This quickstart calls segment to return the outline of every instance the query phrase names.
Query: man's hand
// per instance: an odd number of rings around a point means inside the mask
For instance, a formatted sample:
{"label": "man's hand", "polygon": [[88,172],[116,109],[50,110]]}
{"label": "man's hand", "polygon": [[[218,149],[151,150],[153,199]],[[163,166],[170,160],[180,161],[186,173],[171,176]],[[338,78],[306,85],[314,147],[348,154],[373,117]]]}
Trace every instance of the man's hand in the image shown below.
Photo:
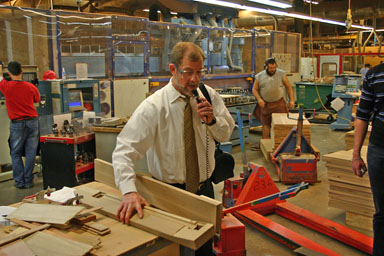
{"label": "man's hand", "polygon": [[122,222],[128,224],[131,217],[135,212],[136,211],[141,219],[142,217],[143,219],[143,211],[142,206],[147,205],[149,205],[143,197],[141,196],[136,192],[129,192],[131,193],[124,194],[122,197],[122,202],[117,212],[116,217]]}
{"label": "man's hand", "polygon": [[197,104],[197,111],[204,123],[209,124],[211,123],[214,117],[212,105],[206,99],[202,98],[200,98],[201,101],[202,102]]}
{"label": "man's hand", "polygon": [[295,104],[294,101],[290,100],[288,106],[289,109],[293,109]]}
{"label": "man's hand", "polygon": [[257,103],[261,108],[264,108],[266,106],[266,102],[265,101],[261,99],[262,100],[258,100]]}
{"label": "man's hand", "polygon": [[[364,174],[367,170],[367,168],[362,158],[356,157],[352,159],[352,167],[354,172],[356,176],[363,177]],[[363,170],[364,172],[361,171]]]}

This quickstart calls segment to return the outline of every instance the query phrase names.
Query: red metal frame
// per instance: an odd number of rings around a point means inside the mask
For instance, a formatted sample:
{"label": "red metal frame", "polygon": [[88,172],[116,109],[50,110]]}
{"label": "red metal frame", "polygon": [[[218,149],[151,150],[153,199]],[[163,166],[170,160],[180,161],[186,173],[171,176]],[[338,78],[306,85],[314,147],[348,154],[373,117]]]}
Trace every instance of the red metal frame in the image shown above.
{"label": "red metal frame", "polygon": [[[262,215],[269,213],[274,213],[308,227],[331,237],[367,253],[372,254],[373,242],[372,238],[320,216],[282,200],[276,198],[272,200],[258,205],[251,210],[244,210],[233,213],[236,217],[249,224],[288,247],[295,250],[299,247],[304,247],[314,251],[328,255],[340,255],[335,252],[312,241],[293,231],[288,229],[281,225],[273,221],[268,219]],[[251,163],[249,165],[252,171],[235,205],[239,205],[268,195],[279,191],[275,184],[271,179],[264,167]]]}
{"label": "red metal frame", "polygon": [[65,144],[78,144],[93,140],[95,137],[94,133],[87,133],[82,135],[71,137],[57,137],[52,134],[46,135],[40,137],[40,142],[62,143]]}
{"label": "red metal frame", "polygon": [[342,74],[343,72],[343,56],[377,56],[384,55],[384,53],[373,53],[369,52],[371,53],[338,53],[320,54],[313,54],[314,57],[317,57],[317,76],[319,79],[320,73],[320,56],[340,56],[339,61],[339,74]]}

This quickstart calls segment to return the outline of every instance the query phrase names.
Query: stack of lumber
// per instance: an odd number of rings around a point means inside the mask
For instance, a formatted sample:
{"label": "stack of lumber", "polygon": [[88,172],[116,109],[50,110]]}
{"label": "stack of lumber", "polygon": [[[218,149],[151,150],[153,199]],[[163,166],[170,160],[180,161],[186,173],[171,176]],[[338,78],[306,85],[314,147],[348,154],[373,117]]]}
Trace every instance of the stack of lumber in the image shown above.
{"label": "stack of lumber", "polygon": [[[294,119],[299,119],[298,118],[298,113],[294,114],[290,113],[289,116],[293,119],[288,119],[287,114],[281,113],[273,113],[272,115],[271,130],[271,134],[272,144],[275,150],[290,132],[292,128],[297,127],[297,120],[292,120]],[[311,136],[310,127],[311,127],[309,122],[305,119],[304,118],[303,125],[303,134],[309,143],[310,143],[310,134]]]}
{"label": "stack of lumber", "polygon": [[[329,189],[329,206],[346,210],[347,214],[346,223],[349,225],[370,230],[372,230],[372,225],[369,223],[363,223],[367,220],[371,219],[375,211],[370,186],[368,174],[366,174],[361,178],[355,175],[354,174],[352,168],[352,150],[347,151],[340,151],[328,154],[323,156],[323,159],[326,163],[328,170],[328,178],[330,186]],[[365,162],[367,147],[363,145],[361,154]]]}
{"label": "stack of lumber", "polygon": [[[350,131],[345,134],[345,138],[346,150],[348,150],[353,149],[354,141],[354,130],[353,130],[351,131]],[[363,145],[366,146],[368,146],[370,134],[372,132],[368,131],[367,132]]]}

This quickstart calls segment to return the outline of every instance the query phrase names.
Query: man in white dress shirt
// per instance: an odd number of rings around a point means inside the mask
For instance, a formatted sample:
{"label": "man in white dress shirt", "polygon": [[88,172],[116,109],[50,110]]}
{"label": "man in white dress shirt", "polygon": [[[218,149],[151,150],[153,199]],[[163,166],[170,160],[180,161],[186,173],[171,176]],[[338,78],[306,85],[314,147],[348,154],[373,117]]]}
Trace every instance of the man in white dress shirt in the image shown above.
{"label": "man in white dress shirt", "polygon": [[[203,61],[205,57],[201,49],[193,43],[181,42],[176,44],[171,53],[169,67],[172,77],[169,83],[142,102],[135,111],[117,138],[116,146],[112,157],[116,184],[122,193],[122,202],[117,214],[119,220],[128,224],[131,216],[137,211],[139,217],[143,217],[142,206],[148,203],[136,191],[134,166],[135,162],[146,154],[147,158],[148,170],[154,178],[185,190],[186,172],[184,134],[184,110],[189,99],[192,111],[192,118],[198,162],[200,186],[196,194],[202,194],[213,197],[213,186],[209,179],[214,169],[215,163],[214,155],[215,149],[215,140],[219,142],[228,141],[235,125],[234,121],[224,104],[223,100],[215,90],[208,86],[206,88],[211,98],[212,104],[207,101],[198,87],[204,71]],[[198,91],[201,102],[197,102],[193,95],[194,90]]]}

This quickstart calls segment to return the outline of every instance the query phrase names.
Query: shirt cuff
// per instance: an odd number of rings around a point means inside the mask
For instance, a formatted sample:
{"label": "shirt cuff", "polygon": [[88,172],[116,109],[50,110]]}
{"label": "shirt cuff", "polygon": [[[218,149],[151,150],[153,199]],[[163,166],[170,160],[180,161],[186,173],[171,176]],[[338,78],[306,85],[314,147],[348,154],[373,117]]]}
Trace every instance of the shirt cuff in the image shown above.
{"label": "shirt cuff", "polygon": [[119,184],[119,190],[121,191],[122,195],[132,192],[137,192],[136,187],[134,181],[126,181],[128,182],[123,182]]}

